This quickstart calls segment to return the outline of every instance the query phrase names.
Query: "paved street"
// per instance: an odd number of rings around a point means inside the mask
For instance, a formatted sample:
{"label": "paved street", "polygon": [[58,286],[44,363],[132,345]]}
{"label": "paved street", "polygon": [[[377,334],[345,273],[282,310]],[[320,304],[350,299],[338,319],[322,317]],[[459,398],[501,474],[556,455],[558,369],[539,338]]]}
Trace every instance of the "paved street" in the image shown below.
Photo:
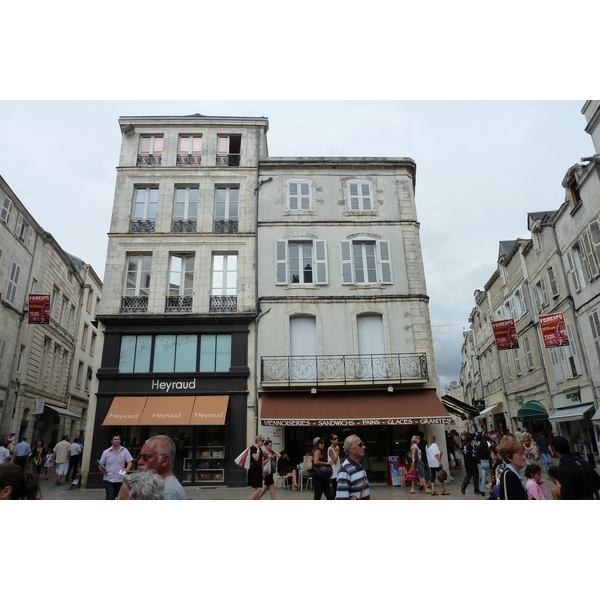
{"label": "paved street", "polygon": [[[378,483],[371,485],[371,495],[373,500],[422,500],[438,502],[446,502],[456,500],[486,500],[480,495],[474,495],[472,483],[464,496],[460,491],[460,484],[464,476],[464,470],[460,476],[455,470],[450,473],[455,479],[451,482],[446,482],[446,488],[450,492],[449,496],[433,496],[422,491],[415,495],[410,494],[410,486],[406,488],[394,488],[383,483]],[[42,498],[46,500],[104,500],[105,495],[103,489],[70,488],[71,483],[64,483],[60,486],[54,486],[54,473],[51,473],[50,480],[41,480]],[[251,491],[250,487],[234,488],[222,487],[186,487],[186,493],[189,500],[245,500],[249,498]],[[276,493],[277,500],[313,500],[313,489],[295,492],[285,488],[277,488]],[[553,485],[545,473],[544,479],[549,498]],[[441,488],[438,482],[436,489],[440,495]],[[267,493],[261,500],[268,501],[269,497]]]}

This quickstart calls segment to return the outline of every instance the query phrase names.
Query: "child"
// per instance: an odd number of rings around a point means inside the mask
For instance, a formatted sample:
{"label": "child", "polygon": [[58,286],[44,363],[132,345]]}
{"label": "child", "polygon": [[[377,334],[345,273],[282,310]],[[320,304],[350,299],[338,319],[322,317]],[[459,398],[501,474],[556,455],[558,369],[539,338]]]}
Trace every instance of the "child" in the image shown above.
{"label": "child", "polygon": [[551,488],[551,496],[553,500],[561,500],[561,485],[558,479],[558,467],[555,465],[550,465],[548,468],[548,474],[555,487]]}
{"label": "child", "polygon": [[526,484],[527,491],[531,498],[537,500],[547,500],[547,493],[544,482],[542,481],[541,468],[538,464],[531,464],[526,466],[524,473],[527,479]]}
{"label": "child", "polygon": [[406,456],[400,455],[397,460],[397,466],[400,476],[401,483],[401,487],[406,487],[405,478],[407,473]]}
{"label": "child", "polygon": [[53,452],[51,451],[46,454],[44,465],[45,469],[45,479],[47,480],[49,477],[50,470],[53,465]]}

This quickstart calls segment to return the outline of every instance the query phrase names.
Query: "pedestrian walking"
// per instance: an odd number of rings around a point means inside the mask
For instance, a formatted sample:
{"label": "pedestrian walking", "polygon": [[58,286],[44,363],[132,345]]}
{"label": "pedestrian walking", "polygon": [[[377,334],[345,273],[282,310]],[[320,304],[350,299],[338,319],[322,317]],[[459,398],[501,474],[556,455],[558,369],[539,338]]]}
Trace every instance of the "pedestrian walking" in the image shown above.
{"label": "pedestrian walking", "polygon": [[277,459],[282,457],[279,453],[273,449],[273,442],[270,440],[266,440],[263,449],[265,456],[269,459],[264,466],[264,485],[259,495],[258,500],[269,491],[271,501],[276,499],[276,488],[274,480],[274,475],[276,471],[276,467]]}
{"label": "pedestrian walking", "polygon": [[547,472],[551,462],[552,457],[551,452],[550,443],[543,432],[540,432],[539,436],[536,441],[537,447],[539,451],[540,456],[544,463]]}
{"label": "pedestrian walking", "polygon": [[450,432],[452,443],[452,451],[454,456],[456,469],[460,470],[462,467],[461,459],[463,452],[463,446],[462,441],[458,433],[454,428]]}
{"label": "pedestrian walking", "polygon": [[48,480],[50,472],[51,469],[54,464],[53,455],[54,457],[53,451],[48,450],[45,456],[44,468],[45,470],[45,479]]}
{"label": "pedestrian walking", "polygon": [[544,481],[542,479],[542,470],[540,466],[531,464],[525,467],[524,473],[526,480],[526,489],[531,499],[538,500],[547,500],[547,492]]}
{"label": "pedestrian walking", "polygon": [[[427,487],[427,482],[425,478],[425,472],[422,457],[422,453],[419,445],[420,439],[420,435],[415,435],[411,438],[410,457],[411,463],[410,468],[417,469],[419,483],[426,491],[426,493],[432,493]],[[411,481],[411,494],[419,494],[415,489],[416,481]]]}
{"label": "pedestrian walking", "polygon": [[[442,454],[436,442],[436,438],[432,434],[428,439],[426,450],[430,472],[430,477],[431,495],[434,496],[438,495],[435,489],[436,476],[438,472],[442,467]],[[440,478],[441,488],[441,495],[450,495],[450,493],[446,490],[444,481]]]}
{"label": "pedestrian walking", "polygon": [[25,470],[28,458],[30,454],[31,450],[31,446],[27,441],[27,437],[22,437],[21,441],[15,445],[14,450],[15,464]]}
{"label": "pedestrian walking", "polygon": [[133,458],[128,450],[121,445],[121,439],[120,435],[116,434],[111,437],[111,446],[102,453],[99,463],[99,470],[103,474],[103,478],[106,496],[106,500],[115,500],[118,495],[123,479],[123,475],[128,473],[131,469],[133,465]]}
{"label": "pedestrian walking", "polygon": [[263,487],[263,467],[268,460],[264,455],[262,449],[265,439],[262,435],[257,435],[255,438],[255,442],[250,448],[251,456],[250,465],[248,469],[248,486],[255,488],[251,495],[250,500],[258,500]]}
{"label": "pedestrian walking", "polygon": [[464,462],[466,473],[465,477],[461,486],[461,493],[464,495],[471,480],[473,480],[474,490],[474,494],[481,494],[481,490],[479,488],[479,472],[476,452],[474,447],[472,434],[468,433],[465,437],[465,443],[462,449]]}
{"label": "pedestrian walking", "polygon": [[520,472],[526,465],[525,456],[525,449],[522,443],[513,442],[502,444],[498,447],[498,451],[501,457],[506,464],[506,467],[502,473],[500,480],[500,485],[499,500],[528,500],[528,494]]}
{"label": "pedestrian walking", "polygon": [[62,476],[67,474],[68,470],[71,449],[71,445],[68,441],[68,435],[63,435],[61,441],[53,448],[53,461],[56,466],[56,474],[55,485],[61,485],[61,480]]}
{"label": "pedestrian walking", "polygon": [[36,446],[32,449],[31,456],[31,461],[32,467],[34,471],[39,477],[41,473],[44,463],[46,452],[46,448],[45,448],[42,440],[38,440]]}
{"label": "pedestrian walking", "polygon": [[[330,485],[330,480],[332,472],[331,463],[327,458],[327,454],[325,450],[325,442],[323,438],[317,437],[313,440],[312,460],[313,470],[313,482],[314,500],[320,500],[322,495],[325,495],[326,499],[330,500],[334,499]],[[330,467],[324,470],[329,473],[326,477],[319,474],[319,467]]]}
{"label": "pedestrian walking", "polygon": [[525,449],[526,457],[526,464],[530,465],[534,464],[537,465],[540,458],[540,454],[536,444],[530,434],[524,434],[521,444],[522,443]]}
{"label": "pedestrian walking", "polygon": [[486,485],[491,477],[490,471],[491,465],[491,456],[490,447],[484,434],[479,434],[477,438],[475,448],[477,456],[480,479],[479,488],[482,496],[485,496]]}

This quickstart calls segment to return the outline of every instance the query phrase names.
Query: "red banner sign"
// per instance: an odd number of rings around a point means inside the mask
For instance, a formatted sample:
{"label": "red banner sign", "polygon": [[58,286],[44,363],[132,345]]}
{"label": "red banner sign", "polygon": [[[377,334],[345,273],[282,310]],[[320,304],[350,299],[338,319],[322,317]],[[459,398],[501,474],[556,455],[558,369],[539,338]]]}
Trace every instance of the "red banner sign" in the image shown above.
{"label": "red banner sign", "polygon": [[29,324],[50,324],[50,295],[38,294],[29,294],[29,303],[28,320]]}
{"label": "red banner sign", "polygon": [[563,313],[556,313],[558,314],[547,315],[538,317],[540,324],[545,347],[550,348],[564,346],[569,346],[569,341]]}
{"label": "red banner sign", "polygon": [[512,349],[519,348],[519,344],[513,318],[500,321],[491,321],[497,347],[499,350],[504,349]]}

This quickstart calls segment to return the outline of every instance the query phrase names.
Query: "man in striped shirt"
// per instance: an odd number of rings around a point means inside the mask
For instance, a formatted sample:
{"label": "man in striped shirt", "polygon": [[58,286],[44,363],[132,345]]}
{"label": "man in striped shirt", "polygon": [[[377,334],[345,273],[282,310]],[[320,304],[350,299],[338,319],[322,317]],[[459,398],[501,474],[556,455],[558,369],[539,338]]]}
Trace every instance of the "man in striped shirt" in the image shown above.
{"label": "man in striped shirt", "polygon": [[366,500],[370,499],[369,483],[366,472],[361,463],[365,454],[366,446],[357,435],[349,435],[344,442],[344,450],[348,458],[343,463],[338,473],[337,482],[336,500]]}

